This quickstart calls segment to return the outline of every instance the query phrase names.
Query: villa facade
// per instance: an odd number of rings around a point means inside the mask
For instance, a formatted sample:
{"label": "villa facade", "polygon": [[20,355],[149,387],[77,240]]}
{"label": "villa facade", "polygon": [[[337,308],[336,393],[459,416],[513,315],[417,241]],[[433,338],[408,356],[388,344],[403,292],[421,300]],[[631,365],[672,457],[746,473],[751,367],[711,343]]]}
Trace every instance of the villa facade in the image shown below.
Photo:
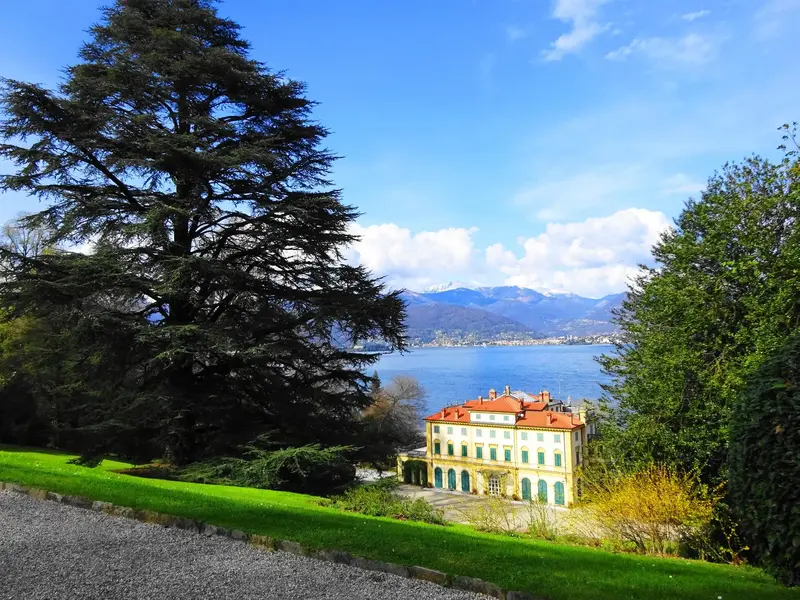
{"label": "villa facade", "polygon": [[480,397],[460,405],[449,406],[425,418],[426,447],[401,454],[398,458],[398,476],[407,483],[470,493],[500,495],[526,500],[537,496],[548,503],[559,505],[570,505],[579,493],[578,467],[584,463],[584,451],[591,426],[587,424],[586,410],[575,410],[552,398],[547,390],[535,395],[510,390],[508,385],[501,396],[491,389],[487,398]]}

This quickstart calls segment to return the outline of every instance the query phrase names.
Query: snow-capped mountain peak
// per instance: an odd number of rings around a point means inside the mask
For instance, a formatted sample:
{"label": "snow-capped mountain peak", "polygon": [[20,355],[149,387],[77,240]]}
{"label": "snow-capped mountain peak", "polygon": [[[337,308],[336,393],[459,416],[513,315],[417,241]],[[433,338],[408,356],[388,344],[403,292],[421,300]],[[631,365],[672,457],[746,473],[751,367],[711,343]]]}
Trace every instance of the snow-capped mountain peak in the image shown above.
{"label": "snow-capped mountain peak", "polygon": [[448,291],[458,289],[468,289],[475,290],[481,287],[477,282],[473,282],[469,283],[460,281],[452,281],[444,284],[432,286],[424,289],[422,293],[435,293]]}

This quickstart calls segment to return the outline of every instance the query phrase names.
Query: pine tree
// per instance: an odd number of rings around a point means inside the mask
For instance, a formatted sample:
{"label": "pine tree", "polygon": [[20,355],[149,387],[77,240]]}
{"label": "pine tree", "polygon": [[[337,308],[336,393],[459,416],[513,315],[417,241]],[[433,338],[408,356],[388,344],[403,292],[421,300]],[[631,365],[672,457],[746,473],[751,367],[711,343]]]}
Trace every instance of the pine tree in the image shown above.
{"label": "pine tree", "polygon": [[250,58],[238,24],[220,17],[210,0],[116,0],[80,51],[81,62],[67,69],[65,79],[56,92],[21,81],[3,80],[0,155],[16,164],[15,173],[0,177],[0,189],[26,192],[50,203],[45,209],[26,218],[29,225],[52,231],[51,245],[94,243],[94,253],[59,252],[34,258],[16,257],[17,269],[0,285],[0,294],[15,316],[59,317],[55,334],[75,352],[71,377],[75,382],[96,365],[73,404],[85,451],[115,450],[144,455],[162,451],[178,464],[224,452],[265,434],[277,445],[346,441],[355,431],[353,417],[369,404],[367,367],[376,358],[337,347],[332,331],[354,340],[381,338],[402,349],[404,303],[363,268],[346,264],[340,251],[355,239],[348,231],[358,212],[343,203],[327,177],[336,156],[321,145],[328,131],[310,118],[314,104],[304,96],[304,86]]}

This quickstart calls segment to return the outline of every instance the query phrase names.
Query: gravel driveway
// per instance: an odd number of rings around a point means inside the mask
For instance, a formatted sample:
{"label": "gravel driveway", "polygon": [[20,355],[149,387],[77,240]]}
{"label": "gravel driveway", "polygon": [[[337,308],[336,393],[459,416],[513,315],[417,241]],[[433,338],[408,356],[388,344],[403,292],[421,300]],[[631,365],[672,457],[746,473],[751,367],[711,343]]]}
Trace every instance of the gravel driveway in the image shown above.
{"label": "gravel driveway", "polygon": [[485,600],[485,596],[440,587],[433,584],[277,552],[266,553],[228,539],[201,536],[177,529],[168,529],[0,491],[0,600],[52,599],[95,599],[102,600],[131,599],[270,599],[299,598],[306,600],[406,599]]}

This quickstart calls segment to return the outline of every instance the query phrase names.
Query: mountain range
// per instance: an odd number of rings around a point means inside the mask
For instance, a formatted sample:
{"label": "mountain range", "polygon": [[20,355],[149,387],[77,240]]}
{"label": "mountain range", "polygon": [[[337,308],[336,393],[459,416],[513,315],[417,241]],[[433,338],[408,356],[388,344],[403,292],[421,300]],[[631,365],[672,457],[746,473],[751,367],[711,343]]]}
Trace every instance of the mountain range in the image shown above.
{"label": "mountain range", "polygon": [[409,338],[425,343],[442,336],[463,339],[468,337],[488,340],[550,337],[559,336],[588,336],[614,333],[618,329],[612,322],[612,311],[621,305],[626,293],[614,294],[597,299],[587,298],[570,293],[552,290],[538,290],[513,286],[487,287],[468,287],[464,284],[453,283],[419,292],[405,291],[403,297],[407,303],[407,324]]}

